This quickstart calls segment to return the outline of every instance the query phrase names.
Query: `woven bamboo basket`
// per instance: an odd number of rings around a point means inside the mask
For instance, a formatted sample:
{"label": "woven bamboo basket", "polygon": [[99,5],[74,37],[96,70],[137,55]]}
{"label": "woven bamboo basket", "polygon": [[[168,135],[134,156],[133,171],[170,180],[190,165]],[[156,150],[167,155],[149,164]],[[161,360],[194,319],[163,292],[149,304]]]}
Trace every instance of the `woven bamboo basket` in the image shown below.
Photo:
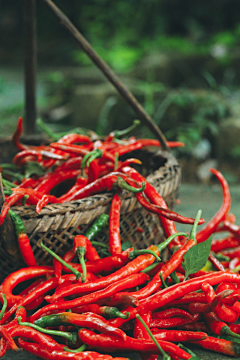
{"label": "woven bamboo basket", "polygon": [[[109,213],[113,192],[100,194],[84,199],[61,204],[50,204],[44,207],[39,215],[36,212],[34,206],[22,206],[14,207],[13,210],[20,215],[23,221],[32,246],[33,252],[38,264],[46,265],[51,264],[52,260],[48,253],[44,252],[40,246],[41,241],[61,256],[72,247],[72,240],[75,235],[84,233],[87,229],[101,213]],[[147,148],[130,153],[130,155],[140,159],[143,163],[138,169],[163,197],[171,210],[175,201],[181,178],[181,169],[175,157],[169,151],[162,151],[157,148]],[[128,241],[137,248],[145,248],[151,244],[158,243],[165,239],[158,216],[147,211],[139,204],[134,194],[125,191],[123,198],[121,209],[121,239],[123,242]],[[7,236],[1,239],[0,248],[0,276],[2,279],[13,271],[25,266],[18,248],[17,241],[9,241]],[[97,236],[96,240],[107,244],[108,240],[108,226]]]}

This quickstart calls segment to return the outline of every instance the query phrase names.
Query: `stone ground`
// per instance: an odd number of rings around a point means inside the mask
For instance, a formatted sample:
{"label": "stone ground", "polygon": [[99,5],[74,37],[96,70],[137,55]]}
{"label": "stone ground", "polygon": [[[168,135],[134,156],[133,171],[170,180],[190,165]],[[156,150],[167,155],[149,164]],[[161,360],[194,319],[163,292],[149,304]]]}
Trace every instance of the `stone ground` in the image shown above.
{"label": "stone ground", "polygon": [[[205,185],[196,185],[184,184],[180,186],[179,199],[181,200],[181,204],[177,205],[175,210],[183,215],[187,216],[194,217],[198,210],[202,209],[203,212],[202,216],[207,222],[219,208],[221,206],[222,198],[222,193],[219,185],[213,185],[209,186]],[[239,204],[240,200],[240,188],[237,186],[231,186],[230,188],[232,199],[232,204],[231,211],[237,216],[237,223],[240,223],[240,208]],[[226,360],[230,358],[227,356],[208,351],[203,350],[193,346],[191,350],[195,351],[199,358],[203,360]],[[22,360],[26,359],[31,360],[37,360],[37,357],[30,354],[26,354],[25,352],[15,353],[9,350],[3,358],[7,360]],[[141,359],[139,355],[135,353],[131,354],[123,354],[133,360],[139,360]],[[176,230],[189,230],[189,226],[178,225]],[[119,356],[121,355],[116,353],[115,356]]]}

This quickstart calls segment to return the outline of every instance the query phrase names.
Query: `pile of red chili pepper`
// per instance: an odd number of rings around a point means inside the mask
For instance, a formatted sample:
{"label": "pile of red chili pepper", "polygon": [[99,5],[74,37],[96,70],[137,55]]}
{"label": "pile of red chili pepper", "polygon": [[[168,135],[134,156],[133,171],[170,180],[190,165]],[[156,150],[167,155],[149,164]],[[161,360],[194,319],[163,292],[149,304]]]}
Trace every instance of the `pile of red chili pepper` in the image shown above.
{"label": "pile of red chili pepper", "polygon": [[[0,357],[9,349],[19,351],[23,349],[44,359],[113,359],[108,353],[137,352],[143,359],[156,360],[160,354],[165,359],[199,359],[189,348],[194,344],[209,350],[236,357],[240,357],[240,325],[236,324],[240,313],[240,251],[240,227],[235,224],[236,219],[230,212],[231,200],[228,184],[220,172],[214,169],[210,169],[220,182],[223,192],[223,202],[221,208],[203,228],[197,232],[197,225],[203,223],[200,210],[195,219],[186,218],[169,210],[165,202],[152,186],[131,165],[139,160],[133,159],[118,162],[116,154],[122,155],[126,149],[142,145],[156,140],[117,140],[120,136],[113,132],[103,142],[90,140],[73,133],[62,137],[69,142],[57,141],[48,147],[26,148],[19,141],[21,121],[13,139],[21,151],[15,158],[15,163],[22,164],[26,161],[38,161],[49,173],[23,180],[13,188],[11,181],[4,179],[3,183],[7,197],[4,209],[9,210],[14,223],[21,251],[27,266],[10,274],[0,286],[0,300],[2,304],[0,315]],[[67,200],[78,199],[111,189],[115,189],[109,216],[103,213],[85,233],[74,237],[72,248],[61,258],[41,242],[42,250],[53,255],[53,266],[37,266],[21,218],[9,208],[24,197],[27,204],[36,204],[38,211],[49,201],[54,201],[49,191],[62,181],[74,177],[75,184],[61,197]],[[123,188],[134,192],[139,202],[150,211],[158,214],[167,239],[158,245],[151,245],[146,249],[123,248],[120,233],[120,209]],[[93,239],[107,224],[109,228],[109,245],[102,245],[109,254],[101,258],[96,248],[102,246]],[[192,224],[191,233],[177,232],[174,221]],[[227,231],[228,236],[222,239],[212,239],[213,234]],[[160,258],[167,253],[168,257],[164,261]],[[49,158],[50,154],[61,158]],[[81,147],[73,142],[84,143]],[[6,212],[1,212],[2,221]],[[206,263],[212,267],[207,271]],[[19,283],[23,287],[19,293]],[[126,359],[121,356],[114,359]],[[65,178],[64,173],[70,173]]]}

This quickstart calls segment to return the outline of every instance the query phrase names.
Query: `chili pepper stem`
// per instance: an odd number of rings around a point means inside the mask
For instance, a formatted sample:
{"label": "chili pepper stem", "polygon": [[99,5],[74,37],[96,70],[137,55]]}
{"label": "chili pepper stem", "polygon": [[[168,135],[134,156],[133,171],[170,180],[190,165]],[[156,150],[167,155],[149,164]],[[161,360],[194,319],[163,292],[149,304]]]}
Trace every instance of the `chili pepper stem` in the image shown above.
{"label": "chili pepper stem", "polygon": [[129,252],[129,255],[128,255],[130,259],[132,259],[140,255],[149,254],[153,255],[157,260],[157,261],[161,261],[161,258],[153,251],[149,249],[144,249],[140,250],[134,250]]}
{"label": "chili pepper stem", "polygon": [[230,336],[240,339],[240,335],[230,330],[231,329],[227,326],[223,326],[221,329],[221,334],[224,335]]}
{"label": "chili pepper stem", "polygon": [[158,245],[158,248],[160,252],[167,247],[174,238],[178,236],[183,236],[188,237],[189,235],[187,233],[183,232],[178,232],[174,234],[173,234],[166,239],[165,241]]}
{"label": "chili pepper stem", "polygon": [[202,209],[198,210],[195,221],[190,234],[190,238],[194,240],[196,240],[197,230],[198,223],[200,218],[201,218],[202,210],[200,210]]}
{"label": "chili pepper stem", "polygon": [[82,346],[77,349],[71,349],[67,347],[68,346],[63,347],[63,350],[68,352],[77,353],[81,352],[87,349],[88,347],[88,345],[84,344]]}
{"label": "chili pepper stem", "polygon": [[168,287],[164,279],[163,278],[163,273],[164,272],[160,271],[159,275],[162,283],[164,287],[164,288],[168,288]]}
{"label": "chili pepper stem", "polygon": [[144,327],[151,338],[161,353],[163,357],[163,360],[171,360],[171,358],[161,347],[157,341],[148,327],[144,321],[139,314],[136,314],[136,317],[141,323]]}
{"label": "chili pepper stem", "polygon": [[22,326],[27,326],[32,328],[40,332],[45,333],[51,335],[59,336],[64,337],[68,340],[72,342],[72,343],[76,342],[77,338],[77,334],[75,333],[71,333],[62,331],[46,329],[34,324],[27,322],[21,322],[22,318],[20,317],[17,318],[17,323]]}
{"label": "chili pepper stem", "polygon": [[3,304],[0,314],[0,320],[1,320],[4,314],[7,307],[7,300],[5,294],[2,294]]}
{"label": "chili pepper stem", "polygon": [[67,268],[75,275],[77,280],[83,275],[66,262],[60,257],[47,247],[44,245],[42,241],[41,240],[41,244],[40,242],[41,247],[54,257],[56,259]]}

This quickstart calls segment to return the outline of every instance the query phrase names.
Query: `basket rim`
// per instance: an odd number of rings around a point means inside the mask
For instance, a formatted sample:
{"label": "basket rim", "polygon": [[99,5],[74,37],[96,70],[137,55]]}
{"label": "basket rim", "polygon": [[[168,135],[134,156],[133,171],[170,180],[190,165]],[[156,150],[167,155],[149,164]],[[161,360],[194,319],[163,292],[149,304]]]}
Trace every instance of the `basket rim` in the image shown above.
{"label": "basket rim", "polygon": [[[36,205],[28,206],[16,206],[12,207],[13,211],[20,215],[22,219],[35,218],[41,218],[45,216],[53,217],[59,214],[63,214],[70,211],[78,212],[82,212],[94,210],[96,206],[100,206],[104,207],[108,205],[112,198],[113,194],[113,192],[101,193],[85,198],[77,200],[73,200],[69,202],[52,204],[48,204],[42,209],[40,214],[36,213]],[[176,170],[176,176],[178,177],[177,182],[180,183],[181,175],[180,165],[175,157],[170,152],[161,150],[162,149],[157,148],[158,150],[156,153],[156,148],[152,147],[145,148],[140,150],[149,153],[149,155],[154,153],[155,157],[160,156],[158,157],[164,158],[165,156],[166,161],[164,165],[155,170],[145,178],[151,184],[153,184],[155,180],[165,175],[164,172],[171,167],[179,168],[178,173]],[[127,191],[124,191],[122,199],[123,201],[130,200],[136,196],[132,193]]]}

